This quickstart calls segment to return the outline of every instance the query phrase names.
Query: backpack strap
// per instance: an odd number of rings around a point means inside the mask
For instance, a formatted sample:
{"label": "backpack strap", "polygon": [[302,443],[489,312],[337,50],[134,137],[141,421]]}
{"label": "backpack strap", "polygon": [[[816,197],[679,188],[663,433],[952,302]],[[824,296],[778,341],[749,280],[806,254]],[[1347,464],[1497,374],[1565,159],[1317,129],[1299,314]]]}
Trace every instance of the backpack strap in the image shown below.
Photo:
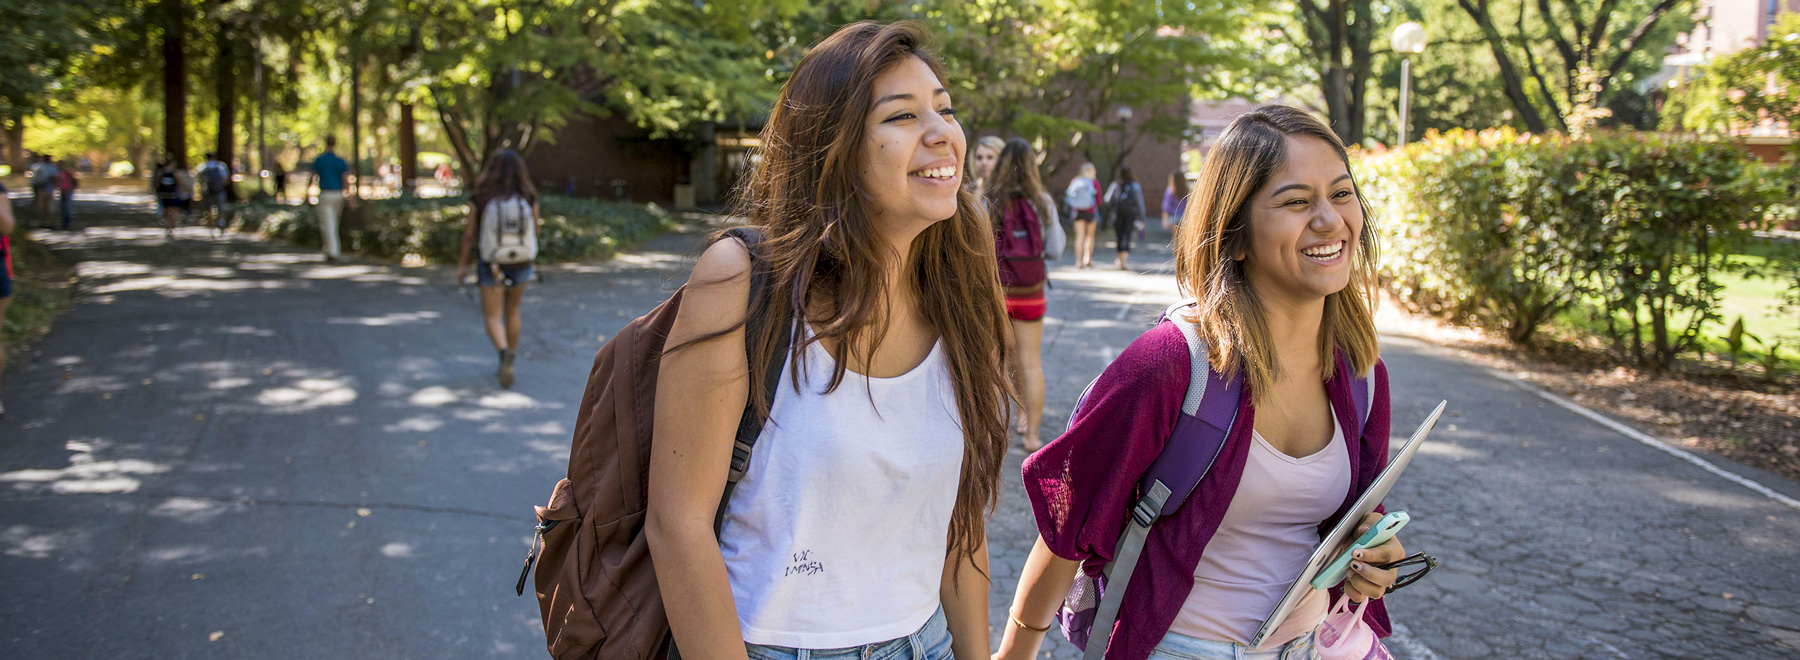
{"label": "backpack strap", "polygon": [[[726,507],[736,487],[747,471],[754,445],[763,428],[765,421],[758,411],[755,400],[747,401],[736,432],[727,479],[715,517],[714,531],[716,536],[721,530]],[[763,306],[759,303],[769,294],[769,274],[766,263],[757,258],[757,248],[764,237],[758,229],[746,227],[738,227],[727,231],[725,236],[735,238],[743,242],[751,254],[750,312],[745,321],[745,347],[747,355],[754,355],[753,341],[773,319],[757,312]],[[763,386],[761,394],[771,405],[779,387],[781,372],[791,345],[793,332],[792,324],[779,324],[776,348],[767,364],[763,365]]]}
{"label": "backpack strap", "polygon": [[1108,645],[1126,591],[1147,540],[1148,532],[1158,519],[1174,514],[1212,467],[1227,442],[1235,421],[1243,389],[1243,378],[1228,379],[1211,369],[1206,345],[1191,322],[1176,314],[1194,303],[1189,301],[1168,308],[1159,320],[1174,323],[1186,339],[1191,363],[1190,382],[1182,404],[1182,414],[1167,444],[1140,480],[1141,496],[1131,510],[1112,559],[1105,568],[1107,586],[1096,609],[1083,660],[1101,660]]}

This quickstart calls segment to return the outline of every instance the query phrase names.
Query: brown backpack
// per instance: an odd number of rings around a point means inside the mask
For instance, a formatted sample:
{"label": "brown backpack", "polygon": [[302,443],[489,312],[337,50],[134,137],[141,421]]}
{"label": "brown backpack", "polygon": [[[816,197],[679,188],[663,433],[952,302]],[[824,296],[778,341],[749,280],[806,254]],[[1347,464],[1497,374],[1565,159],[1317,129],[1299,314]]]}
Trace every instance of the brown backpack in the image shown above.
{"label": "brown backpack", "polygon": [[[567,477],[556,484],[548,506],[535,507],[538,533],[515,590],[521,596],[535,560],[538,564],[534,582],[550,656],[560,659],[644,660],[674,656],[667,619],[644,534],[648,472],[659,358],[679,308],[683,291],[678,289],[670,298],[645,315],[634,320],[598,350],[578,413]],[[721,523],[724,506],[748,465],[751,449],[764,423],[754,406],[748,404],[738,427],[729,476],[714,527]],[[761,236],[755,229],[737,228],[726,233],[743,241],[753,254],[750,300],[754,311],[767,290],[767,274],[756,255]],[[780,336],[773,359],[766,365],[763,395],[772,402],[791,337],[791,329]],[[747,319],[747,341],[769,320],[753,311]]]}

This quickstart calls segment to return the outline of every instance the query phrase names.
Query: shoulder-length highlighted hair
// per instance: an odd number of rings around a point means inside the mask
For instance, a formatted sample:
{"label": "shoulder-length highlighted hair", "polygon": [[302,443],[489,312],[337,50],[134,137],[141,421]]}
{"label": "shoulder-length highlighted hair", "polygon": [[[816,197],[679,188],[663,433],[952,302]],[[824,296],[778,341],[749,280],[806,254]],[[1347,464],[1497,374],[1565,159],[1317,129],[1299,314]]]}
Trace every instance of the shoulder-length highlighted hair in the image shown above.
{"label": "shoulder-length highlighted hair", "polygon": [[[859,170],[876,77],[909,58],[919,59],[944,81],[943,66],[928,49],[928,35],[921,26],[908,20],[889,24],[866,21],[845,25],[806,54],[782,89],[763,131],[760,161],[741,187],[737,212],[762,229],[765,239],[757,249],[758,262],[769,271],[768,307],[753,311],[767,319],[759,336],[751,337],[751,366],[766,364],[777,349],[775,330],[797,318],[805,318],[814,333],[809,337],[796,336],[788,363],[796,377],[808,343],[834,339],[846,355],[865,358],[876,353],[890,315],[884,291],[883,265],[897,257],[873,225],[874,209]],[[912,287],[921,313],[939,335],[952,380],[965,443],[958,492],[949,533],[949,551],[970,557],[984,541],[984,517],[996,502],[1013,395],[1006,367],[1009,331],[998,276],[990,220],[971,191],[961,189],[955,214],[926,228],[913,242],[902,285]],[[759,412],[766,417],[771,402],[762,400],[762,369],[751,368],[751,391]],[[839,359],[826,392],[836,388],[845,376],[847,359]]]}
{"label": "shoulder-length highlighted hair", "polygon": [[[1239,117],[1229,125],[1206,159],[1183,220],[1175,252],[1176,278],[1183,292],[1196,298],[1199,304],[1191,316],[1209,347],[1211,367],[1226,375],[1242,371],[1253,394],[1259,402],[1282,372],[1280,356],[1275,353],[1262,300],[1246,278],[1246,263],[1236,257],[1251,254],[1250,200],[1286,162],[1288,137],[1319,139],[1330,145],[1349,171],[1346,148],[1330,129],[1308,113],[1286,106],[1268,105]],[[1317,346],[1325,379],[1332,378],[1338,365],[1333,351],[1343,350],[1355,374],[1367,374],[1379,357],[1372,305],[1376,283],[1377,243],[1372,211],[1356,188],[1364,220],[1352,254],[1351,276],[1347,287],[1327,296]]]}

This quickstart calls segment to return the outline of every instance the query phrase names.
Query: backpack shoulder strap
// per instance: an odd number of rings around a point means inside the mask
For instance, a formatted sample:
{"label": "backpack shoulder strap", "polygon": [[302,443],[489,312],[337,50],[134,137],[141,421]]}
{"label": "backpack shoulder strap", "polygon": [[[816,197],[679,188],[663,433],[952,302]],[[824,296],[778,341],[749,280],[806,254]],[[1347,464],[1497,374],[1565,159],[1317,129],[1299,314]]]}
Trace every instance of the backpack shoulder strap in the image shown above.
{"label": "backpack shoulder strap", "polygon": [[1168,443],[1140,480],[1140,497],[1133,507],[1117,545],[1113,561],[1106,565],[1107,585],[1096,609],[1083,660],[1102,660],[1129,583],[1146,544],[1148,532],[1158,519],[1175,513],[1214,464],[1229,437],[1236,418],[1243,387],[1242,378],[1227,379],[1211,368],[1207,346],[1191,322],[1179,314],[1194,302],[1187,301],[1168,308],[1159,320],[1174,323],[1186,339],[1191,365],[1189,385],[1182,404],[1182,414]]}
{"label": "backpack shoulder strap", "polygon": [[1352,401],[1359,411],[1358,426],[1356,430],[1356,437],[1360,437],[1371,415],[1375,375],[1375,369],[1371,367],[1367,375],[1359,377],[1355,374],[1347,357],[1340,352],[1340,361],[1339,368],[1350,374]]}
{"label": "backpack shoulder strap", "polygon": [[[766,262],[758,258],[758,247],[764,237],[757,228],[739,227],[727,231],[725,235],[743,241],[751,256],[750,310],[745,323],[745,349],[747,355],[754,355],[753,339],[774,319],[758,312],[762,309],[761,301],[768,295],[769,275]],[[715,535],[721,529],[726,506],[734,490],[747,471],[752,451],[765,423],[753,400],[747,402],[736,431],[727,480],[715,518]],[[792,325],[780,322],[775,350],[767,364],[762,365],[763,380],[762,397],[772,403],[779,387],[780,375],[792,342]]]}

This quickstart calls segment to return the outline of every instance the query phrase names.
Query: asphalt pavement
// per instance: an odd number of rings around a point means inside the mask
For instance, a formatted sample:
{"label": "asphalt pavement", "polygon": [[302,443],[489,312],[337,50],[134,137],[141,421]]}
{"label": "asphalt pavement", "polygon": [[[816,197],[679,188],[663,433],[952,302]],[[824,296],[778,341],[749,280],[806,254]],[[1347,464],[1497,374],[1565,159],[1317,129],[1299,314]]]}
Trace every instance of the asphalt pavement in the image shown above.
{"label": "asphalt pavement", "polygon": [[[495,354],[481,331],[477,306],[441,267],[407,268],[358,259],[329,265],[312,253],[190,227],[167,243],[144,204],[124,197],[79,203],[78,232],[39,231],[34,236],[79,266],[79,301],[23,366],[6,373],[7,416],[0,427],[0,658],[543,657],[536,603],[511,592],[531,536],[531,511],[564,473],[570,433],[593,353],[607,337],[681,283],[699,230],[669,234],[605,264],[550,266],[527,293],[518,382],[510,392],[494,386]],[[1800,511],[1565,409],[1504,377],[1408,338],[1384,336],[1397,436],[1405,434],[1441,398],[1451,409],[1387,503],[1414,516],[1402,542],[1443,560],[1435,574],[1389,601],[1402,633],[1389,641],[1399,658],[1794,658],[1800,652]],[[1063,427],[1075,395],[1176,296],[1163,235],[1153,229],[1128,271],[1054,269],[1046,336],[1046,434]],[[991,619],[998,630],[1035,528],[1015,477],[1023,452],[1015,447],[990,533],[995,581]],[[1789,498],[1800,498],[1800,482],[1702,457]],[[1073,647],[1053,641],[1046,657],[1077,658]]]}

